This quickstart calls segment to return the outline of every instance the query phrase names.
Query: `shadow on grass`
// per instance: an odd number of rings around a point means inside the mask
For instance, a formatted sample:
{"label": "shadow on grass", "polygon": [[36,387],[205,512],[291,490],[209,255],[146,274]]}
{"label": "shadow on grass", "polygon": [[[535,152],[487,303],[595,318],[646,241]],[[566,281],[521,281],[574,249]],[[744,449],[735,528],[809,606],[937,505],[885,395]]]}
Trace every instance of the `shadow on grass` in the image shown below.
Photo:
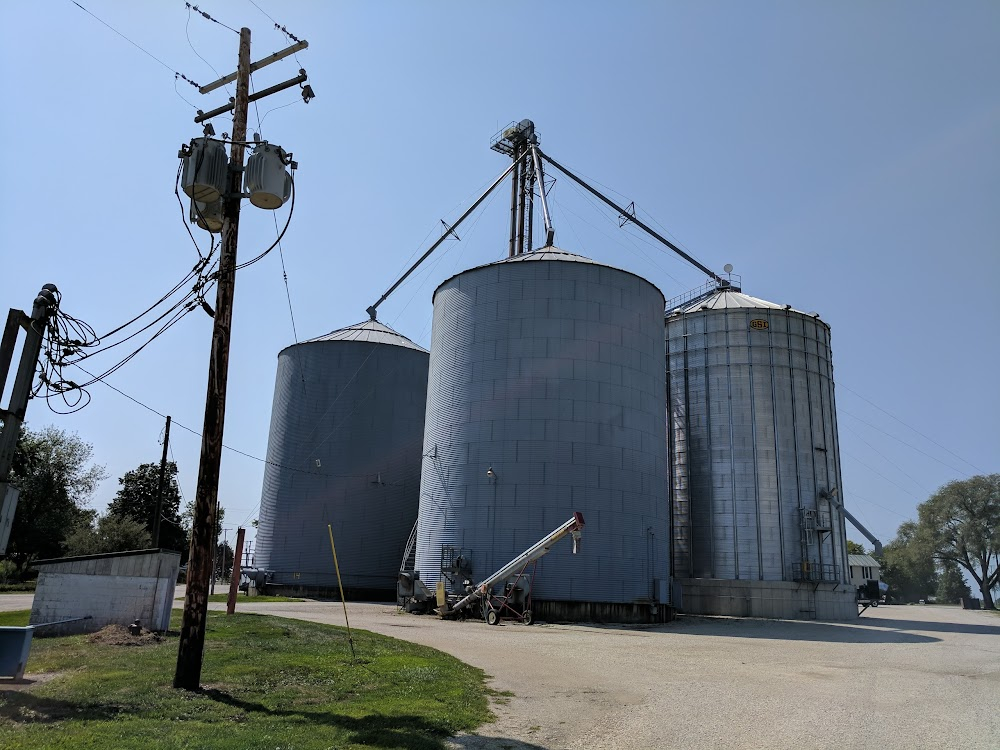
{"label": "shadow on grass", "polygon": [[111,721],[133,712],[128,706],[109,704],[93,705],[38,696],[26,691],[5,690],[0,686],[0,721],[19,723],[51,723],[68,720],[81,721]]}
{"label": "shadow on grass", "polygon": [[294,709],[274,709],[259,703],[243,700],[224,691],[213,689],[202,689],[200,693],[211,699],[238,709],[248,714],[299,718],[307,722],[339,728],[350,733],[349,741],[356,744],[389,748],[406,748],[410,750],[441,750],[443,739],[452,733],[446,726],[415,716],[407,715],[391,716],[379,714],[361,717],[353,717],[329,712]]}
{"label": "shadow on grass", "polygon": [[[334,727],[349,733],[348,742],[372,747],[405,748],[409,750],[441,750],[444,746],[442,741],[452,733],[447,726],[412,715],[391,716],[378,714],[364,717],[353,717],[329,712],[297,709],[273,709],[262,704],[243,700],[223,691],[215,689],[204,689],[199,692],[209,699],[238,709],[249,715],[256,714],[262,717],[293,717],[313,725]],[[115,721],[140,712],[126,705],[88,704],[44,697],[0,688],[0,722],[18,724],[51,724],[64,721]],[[488,746],[529,750],[535,747],[512,740],[496,740],[497,744]],[[460,746],[478,747],[472,744]]]}

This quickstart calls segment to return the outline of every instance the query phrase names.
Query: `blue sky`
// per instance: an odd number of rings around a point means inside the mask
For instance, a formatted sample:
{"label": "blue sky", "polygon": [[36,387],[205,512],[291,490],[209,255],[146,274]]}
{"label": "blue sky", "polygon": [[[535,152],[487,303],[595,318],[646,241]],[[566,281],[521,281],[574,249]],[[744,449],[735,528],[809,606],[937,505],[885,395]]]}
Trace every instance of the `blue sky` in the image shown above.
{"label": "blue sky", "polygon": [[[846,503],[884,542],[941,483],[1000,468],[998,314],[993,287],[1000,276],[1000,6],[990,2],[256,2],[311,47],[298,55],[318,98],[304,106],[294,90],[272,97],[251,112],[251,130],[293,152],[299,165],[293,222],[282,242],[299,339],[312,337],[366,318],[365,311],[427,245],[443,219],[452,221],[506,165],[488,139],[511,119],[533,118],[543,150],[607,188],[713,269],[731,262],[742,277],[745,292],[819,313],[832,326]],[[237,35],[190,12],[181,1],[82,0],[82,5],[158,58],[165,68],[67,0],[6,6],[0,35],[6,104],[0,127],[6,150],[2,193],[2,306],[28,307],[41,283],[54,282],[63,290],[63,309],[105,332],[145,308],[183,276],[197,259],[173,193],[179,146],[200,134],[193,108],[176,93],[173,70],[203,84],[236,68]],[[265,456],[277,352],[294,341],[278,252],[240,273],[237,282],[225,444],[258,458]],[[670,298],[704,282],[700,273],[559,179],[551,193],[557,245],[650,278]],[[192,313],[108,380],[141,402],[200,432],[212,322],[203,312]],[[50,423],[80,433],[112,476],[93,498],[99,510],[114,496],[118,476],[142,462],[159,460],[162,419],[98,383],[91,388],[93,402],[70,417],[53,414],[40,400],[27,413],[34,427]],[[453,272],[503,257],[507,230],[503,190],[380,308],[380,319],[427,346],[430,337],[430,295]],[[263,463],[228,450],[221,466],[227,528],[251,521],[259,501]],[[254,31],[252,58],[258,59],[288,44],[249,0],[208,0],[198,5],[218,20]],[[240,259],[247,260],[274,242],[274,221],[267,213],[248,206],[242,213]],[[193,498],[200,440],[177,426],[171,435],[185,498]],[[292,58],[254,75],[257,89],[296,75]],[[229,95],[202,95],[180,80],[176,89],[201,109],[217,107]],[[110,352],[90,364],[105,368],[116,361]]]}

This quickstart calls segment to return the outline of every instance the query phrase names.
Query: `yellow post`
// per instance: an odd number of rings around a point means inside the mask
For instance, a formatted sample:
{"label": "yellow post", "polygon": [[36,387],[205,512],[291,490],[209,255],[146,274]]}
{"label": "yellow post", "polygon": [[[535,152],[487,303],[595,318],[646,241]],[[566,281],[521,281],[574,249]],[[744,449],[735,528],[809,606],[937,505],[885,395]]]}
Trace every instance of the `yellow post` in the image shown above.
{"label": "yellow post", "polygon": [[350,627],[346,605],[346,601],[344,597],[344,592],[337,558],[332,530],[332,525],[328,524],[328,529],[335,566],[341,598],[344,610],[345,620],[347,624],[348,636],[349,643],[352,654],[352,658],[356,658],[351,630]]}

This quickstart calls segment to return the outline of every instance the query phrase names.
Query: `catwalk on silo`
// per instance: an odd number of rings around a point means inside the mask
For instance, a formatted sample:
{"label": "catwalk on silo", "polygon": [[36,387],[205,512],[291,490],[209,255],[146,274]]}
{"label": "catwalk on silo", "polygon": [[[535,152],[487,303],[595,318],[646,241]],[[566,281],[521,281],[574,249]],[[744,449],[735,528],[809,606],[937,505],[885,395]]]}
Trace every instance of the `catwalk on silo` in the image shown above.
{"label": "catwalk on silo", "polygon": [[256,565],[271,572],[269,591],[336,594],[337,584],[327,525],[332,525],[343,581],[348,597],[392,599],[405,544],[416,518],[428,363],[428,352],[378,321],[366,321],[284,349],[279,358],[260,510]]}
{"label": "catwalk on silo", "polygon": [[[442,562],[461,554],[471,580],[482,579],[564,522],[575,511],[586,517],[586,534],[580,554],[573,555],[569,545],[554,548],[538,565],[533,587],[533,611],[541,619],[648,621],[669,618],[669,547],[664,386],[663,295],[654,285],[636,275],[551,247],[462,272],[441,284],[435,292],[416,557],[420,578],[432,588],[442,576]],[[461,587],[461,580],[450,579],[449,586]]]}
{"label": "catwalk on silo", "polygon": [[849,619],[857,616],[853,590],[847,585],[846,536],[843,514],[839,512],[840,464],[829,326],[817,316],[750,296],[732,286],[720,284],[668,310],[666,320],[668,408],[673,518],[673,577],[682,584],[684,612],[749,616]]}

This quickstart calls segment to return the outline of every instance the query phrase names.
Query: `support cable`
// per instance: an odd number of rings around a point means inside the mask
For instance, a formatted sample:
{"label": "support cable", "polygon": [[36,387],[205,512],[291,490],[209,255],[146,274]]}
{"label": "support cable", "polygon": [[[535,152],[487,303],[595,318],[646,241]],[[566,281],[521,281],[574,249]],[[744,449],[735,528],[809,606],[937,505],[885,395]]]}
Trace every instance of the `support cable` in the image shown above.
{"label": "support cable", "polygon": [[535,146],[543,159],[578,184],[623,215],[629,216],[630,220],[649,234],[720,284],[724,282],[723,278],[695,259],[676,245],[665,238],[640,220],[633,214],[611,200],[543,152]]}
{"label": "support cable", "polygon": [[509,174],[517,168],[527,155],[526,149],[490,186],[439,238],[376,302],[366,309],[372,320],[376,320],[377,309],[409,276],[428,257],[450,236],[473,211],[478,207]]}

